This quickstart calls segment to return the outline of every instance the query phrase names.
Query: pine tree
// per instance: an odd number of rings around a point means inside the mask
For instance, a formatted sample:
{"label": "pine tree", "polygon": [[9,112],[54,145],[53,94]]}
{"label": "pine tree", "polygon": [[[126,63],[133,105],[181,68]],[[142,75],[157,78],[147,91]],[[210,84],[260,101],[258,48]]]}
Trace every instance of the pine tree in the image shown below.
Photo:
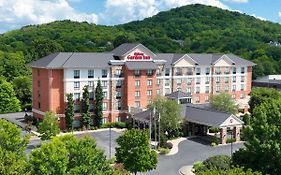
{"label": "pine tree", "polygon": [[82,104],[82,122],[84,127],[89,128],[90,122],[90,111],[89,96],[88,86],[84,86],[83,91],[82,97],[83,95]]}
{"label": "pine tree", "polygon": [[67,99],[67,106],[65,110],[65,120],[67,129],[71,129],[72,127],[74,116],[74,105],[73,94],[71,93],[67,94],[66,93]]}
{"label": "pine tree", "polygon": [[97,86],[95,90],[95,98],[94,113],[95,111],[94,124],[95,126],[100,127],[102,125],[103,111],[103,105],[102,107],[103,99],[103,94],[100,80],[98,80]]}

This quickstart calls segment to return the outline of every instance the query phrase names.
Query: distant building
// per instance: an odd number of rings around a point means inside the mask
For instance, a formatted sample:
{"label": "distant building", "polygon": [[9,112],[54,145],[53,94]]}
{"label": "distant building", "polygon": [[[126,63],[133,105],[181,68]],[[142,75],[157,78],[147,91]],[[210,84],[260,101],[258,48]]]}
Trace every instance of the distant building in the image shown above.
{"label": "distant building", "polygon": [[[52,111],[58,114],[61,119],[61,128],[64,128],[64,113],[66,101],[66,94],[71,92],[74,96],[75,104],[76,127],[78,125],[82,107],[80,102],[82,97],[82,88],[88,84],[90,93],[90,111],[93,116],[94,105],[94,91],[98,80],[100,80],[102,85],[104,98],[103,103],[104,116],[103,123],[109,122],[124,121],[129,114],[132,108],[136,108],[145,109],[150,102],[157,96],[164,96],[168,94],[173,97],[181,97],[179,102],[184,103],[204,104],[208,103],[211,95],[223,92],[229,93],[235,99],[243,99],[251,92],[252,72],[252,67],[254,63],[239,57],[232,54],[199,54],[189,53],[185,54],[171,53],[154,53],[141,44],[130,44],[126,43],[121,45],[110,52],[102,53],[60,52],[52,54],[31,63],[32,70],[33,92],[33,115],[38,118],[42,119],[46,111]],[[183,93],[170,94],[177,91],[182,91]]]}
{"label": "distant building", "polygon": [[281,75],[266,75],[268,76],[259,77],[255,80],[253,80],[253,83],[252,83],[254,87],[265,87],[272,88],[276,89],[281,90]]}

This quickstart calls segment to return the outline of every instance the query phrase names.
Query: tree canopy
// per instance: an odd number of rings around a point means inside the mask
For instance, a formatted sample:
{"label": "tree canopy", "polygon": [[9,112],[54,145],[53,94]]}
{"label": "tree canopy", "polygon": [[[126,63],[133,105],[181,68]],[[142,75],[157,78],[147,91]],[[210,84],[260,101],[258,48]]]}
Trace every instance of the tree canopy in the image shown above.
{"label": "tree canopy", "polygon": [[221,94],[213,95],[211,96],[210,103],[213,108],[219,111],[226,112],[230,113],[235,114],[238,112],[238,107],[235,103],[235,102],[232,98],[230,94],[224,93],[219,93]]}
{"label": "tree canopy", "polygon": [[40,134],[41,140],[48,140],[55,136],[60,132],[58,119],[54,112],[46,112],[42,122],[40,123],[39,124],[39,128],[38,130]]}

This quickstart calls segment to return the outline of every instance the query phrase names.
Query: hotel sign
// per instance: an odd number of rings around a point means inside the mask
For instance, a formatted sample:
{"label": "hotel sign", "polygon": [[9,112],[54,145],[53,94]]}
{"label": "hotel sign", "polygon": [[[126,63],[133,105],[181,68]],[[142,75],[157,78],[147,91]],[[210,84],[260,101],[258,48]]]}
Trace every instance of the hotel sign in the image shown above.
{"label": "hotel sign", "polygon": [[145,53],[139,52],[134,52],[134,54],[132,55],[128,55],[127,58],[129,60],[149,60],[152,58],[150,56],[143,54]]}

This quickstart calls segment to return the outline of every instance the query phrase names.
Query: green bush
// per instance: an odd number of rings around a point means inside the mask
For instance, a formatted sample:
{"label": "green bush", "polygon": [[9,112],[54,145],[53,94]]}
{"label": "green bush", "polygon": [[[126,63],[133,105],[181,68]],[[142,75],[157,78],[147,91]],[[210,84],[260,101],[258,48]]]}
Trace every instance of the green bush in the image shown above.
{"label": "green bush", "polygon": [[167,142],[165,146],[165,148],[172,149],[173,145],[171,142]]}
{"label": "green bush", "polygon": [[214,142],[213,143],[212,141],[211,146],[217,146],[218,144]]}
{"label": "green bush", "polygon": [[220,139],[216,137],[213,137],[212,142],[213,143],[217,144],[216,145],[220,144]]}
{"label": "green bush", "polygon": [[124,122],[115,122],[114,126],[117,128],[122,128],[120,129],[125,128],[126,128],[126,123]]}
{"label": "green bush", "polygon": [[232,143],[236,142],[236,139],[234,138],[228,138],[226,141],[226,143]]}
{"label": "green bush", "polygon": [[165,147],[167,143],[167,139],[168,139],[166,135],[162,133],[160,135],[160,147]]}
{"label": "green bush", "polygon": [[209,133],[217,133],[221,130],[220,129],[216,127],[212,127],[210,128],[209,129]]}
{"label": "green bush", "polygon": [[166,148],[160,148],[159,150],[160,154],[168,154],[170,151],[170,149]]}
{"label": "green bush", "polygon": [[110,122],[102,124],[101,128],[108,128],[111,127],[109,126],[114,127],[114,123]]}
{"label": "green bush", "polygon": [[204,161],[203,162],[203,163],[206,167],[208,169],[215,169],[220,171],[224,171],[230,169],[231,165],[231,158],[229,156],[223,155],[216,155],[218,156],[214,156],[210,157]]}
{"label": "green bush", "polygon": [[203,171],[205,171],[207,169],[203,163],[203,162],[197,161],[199,162],[195,162],[193,165],[194,172],[197,173]]}

